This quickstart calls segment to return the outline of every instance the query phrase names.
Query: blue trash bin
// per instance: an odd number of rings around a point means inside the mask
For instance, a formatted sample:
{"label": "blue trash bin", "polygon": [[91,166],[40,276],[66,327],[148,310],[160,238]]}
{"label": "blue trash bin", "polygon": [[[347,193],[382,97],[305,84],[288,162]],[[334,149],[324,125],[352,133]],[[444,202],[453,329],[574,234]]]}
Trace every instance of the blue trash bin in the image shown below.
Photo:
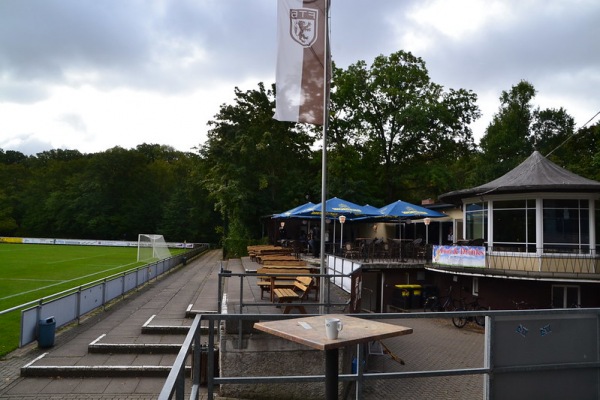
{"label": "blue trash bin", "polygon": [[53,317],[54,316],[39,320],[38,330],[38,346],[41,348],[45,348],[54,346],[55,338],[56,319]]}

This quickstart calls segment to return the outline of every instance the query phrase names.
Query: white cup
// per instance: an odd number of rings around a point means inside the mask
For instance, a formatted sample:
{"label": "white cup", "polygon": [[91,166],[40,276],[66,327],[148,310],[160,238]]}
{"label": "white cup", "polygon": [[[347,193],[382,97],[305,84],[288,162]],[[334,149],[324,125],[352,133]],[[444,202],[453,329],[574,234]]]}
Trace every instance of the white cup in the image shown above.
{"label": "white cup", "polygon": [[343,324],[341,320],[336,318],[327,318],[325,321],[326,335],[328,339],[336,339],[338,338],[338,334],[343,328]]}

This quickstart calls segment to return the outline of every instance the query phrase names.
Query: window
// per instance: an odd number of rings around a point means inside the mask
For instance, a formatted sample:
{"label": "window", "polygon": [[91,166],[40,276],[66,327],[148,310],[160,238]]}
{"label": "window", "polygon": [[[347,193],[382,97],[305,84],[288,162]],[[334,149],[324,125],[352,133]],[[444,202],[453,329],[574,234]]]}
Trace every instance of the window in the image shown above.
{"label": "window", "polygon": [[595,200],[595,219],[594,224],[595,228],[596,246],[596,254],[600,254],[599,249],[600,251],[600,200]]}
{"label": "window", "polygon": [[589,215],[588,200],[555,200],[545,199],[543,203],[543,245],[545,253],[557,252],[562,253],[568,252],[577,253],[589,253],[590,249],[589,238]]}
{"label": "window", "polygon": [[569,308],[580,307],[580,290],[579,286],[571,285],[553,285],[552,288],[552,304],[551,302],[553,308]]}
{"label": "window", "polygon": [[494,250],[505,251],[536,252],[536,209],[535,200],[510,200],[506,201],[493,201],[493,244]]}
{"label": "window", "polygon": [[466,239],[475,239],[482,238],[487,240],[487,228],[488,224],[487,217],[487,202],[481,202],[479,203],[470,203],[466,205]]}
{"label": "window", "polygon": [[472,280],[472,295],[474,296],[478,296],[479,294],[479,278],[477,277],[473,277]]}

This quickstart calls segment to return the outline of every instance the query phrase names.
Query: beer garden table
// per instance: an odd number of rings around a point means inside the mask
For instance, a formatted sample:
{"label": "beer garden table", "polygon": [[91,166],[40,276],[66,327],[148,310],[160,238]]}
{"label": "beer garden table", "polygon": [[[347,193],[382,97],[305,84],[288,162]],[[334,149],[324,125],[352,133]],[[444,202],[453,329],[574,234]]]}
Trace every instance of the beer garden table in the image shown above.
{"label": "beer garden table", "polygon": [[[359,344],[391,337],[412,334],[412,328],[339,314],[326,314],[317,316],[262,322],[255,323],[254,327],[259,330],[319,350],[325,351],[326,399],[338,399],[339,348],[350,345]],[[327,339],[325,331],[325,322],[326,318],[338,318],[344,323],[337,339]]]}

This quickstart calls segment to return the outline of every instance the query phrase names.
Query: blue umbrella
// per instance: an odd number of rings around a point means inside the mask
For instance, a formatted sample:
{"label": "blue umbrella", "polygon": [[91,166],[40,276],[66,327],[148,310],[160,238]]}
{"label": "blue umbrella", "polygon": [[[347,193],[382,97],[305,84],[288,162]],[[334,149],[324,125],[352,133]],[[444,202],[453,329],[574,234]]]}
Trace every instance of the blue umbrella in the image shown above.
{"label": "blue umbrella", "polygon": [[382,217],[387,218],[391,217],[409,219],[434,218],[439,218],[446,217],[446,215],[433,210],[432,210],[399,200],[398,200],[379,209],[379,212]]}
{"label": "blue umbrella", "polygon": [[[343,215],[350,219],[357,217],[373,216],[377,214],[367,211],[363,206],[335,197],[326,201],[325,206],[326,217],[335,218]],[[302,211],[300,215],[316,217],[321,215],[321,203],[320,203]]]}
{"label": "blue umbrella", "polygon": [[[384,219],[388,219],[394,218],[398,220],[405,219],[441,218],[447,215],[423,207],[399,200],[378,209]],[[426,231],[427,239],[428,244],[428,230]]]}
{"label": "blue umbrella", "polygon": [[272,218],[291,218],[295,217],[306,209],[313,207],[315,204],[311,202],[308,202],[304,204],[279,214],[274,214]]}
{"label": "blue umbrella", "polygon": [[363,209],[369,214],[376,215],[380,215],[379,210],[379,208],[367,204],[363,206]]}

